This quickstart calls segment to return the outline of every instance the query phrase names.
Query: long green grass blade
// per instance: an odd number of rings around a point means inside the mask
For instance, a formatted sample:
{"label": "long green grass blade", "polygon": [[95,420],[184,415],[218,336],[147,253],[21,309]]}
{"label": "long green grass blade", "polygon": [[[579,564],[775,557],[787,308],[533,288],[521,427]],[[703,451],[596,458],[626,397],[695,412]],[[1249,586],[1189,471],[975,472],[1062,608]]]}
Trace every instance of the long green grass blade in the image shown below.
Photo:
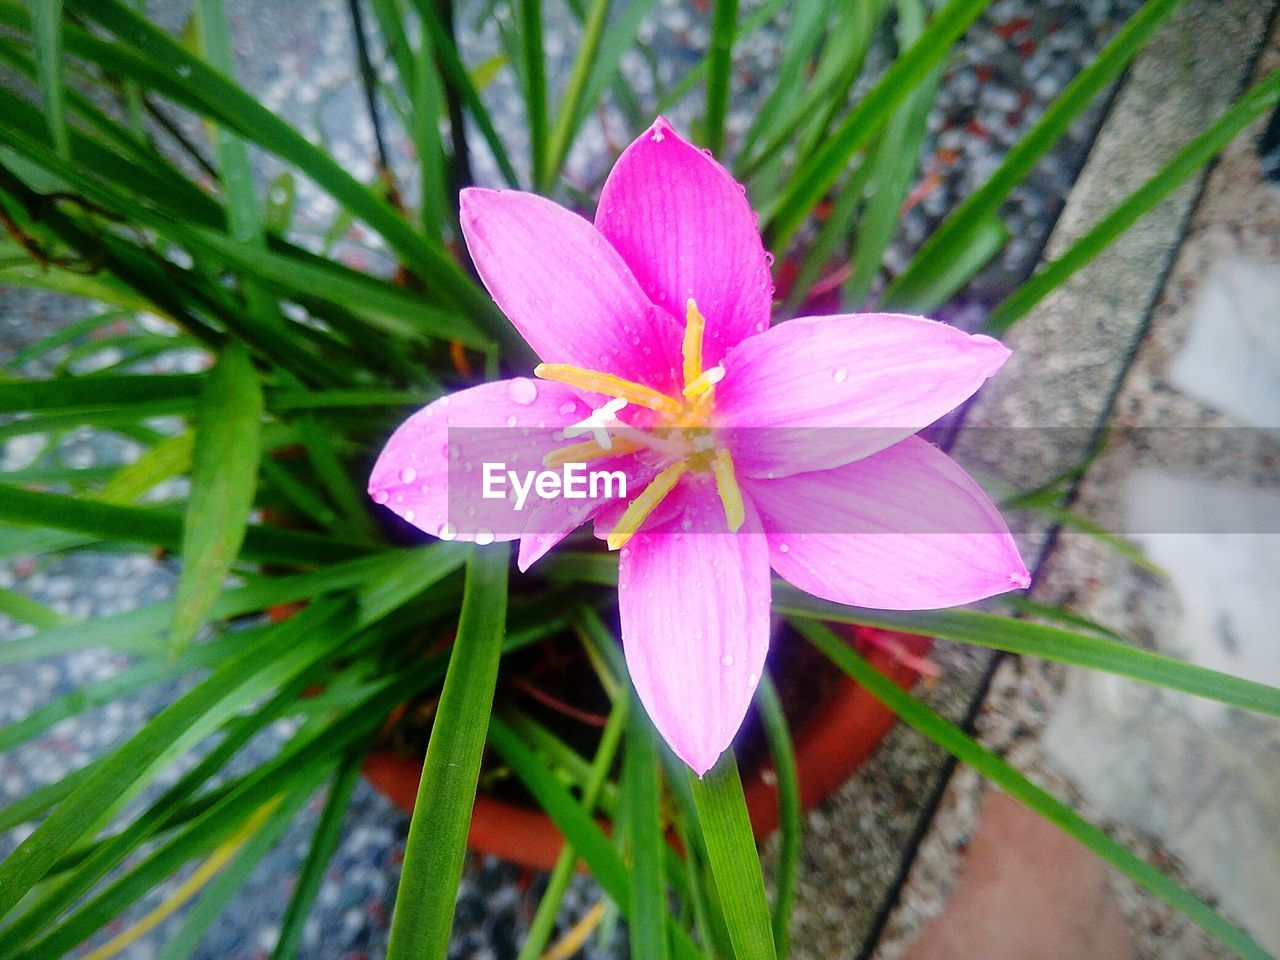
{"label": "long green grass blade", "polygon": [[1271,956],[1243,931],[1233,925],[1209,906],[1081,817],[1077,812],[1032,783],[998,755],[978,744],[960,729],[887,679],[828,629],[811,621],[794,621],[798,630],[836,665],[880,701],[890,708],[898,717],[1079,842],[1140,885],[1192,920],[1246,960],[1271,960]]}
{"label": "long green grass blade", "polygon": [[474,551],[467,567],[467,581],[455,644],[433,725],[408,840],[388,946],[388,960],[443,960],[448,949],[454,907],[500,657],[506,618],[509,548],[492,546]]}
{"label": "long green grass blade", "polygon": [[654,730],[643,710],[632,710],[629,723],[624,770],[626,821],[631,857],[631,898],[629,918],[631,960],[666,960],[668,953],[665,919],[668,910],[663,868],[664,841],[661,820],[661,781],[658,749]]}
{"label": "long green grass blade", "polygon": [[1213,158],[1242,130],[1280,102],[1280,69],[1268,74],[1187,145],[1154,176],[1121,203],[1058,258],[1043,268],[996,307],[987,319],[984,330],[1001,335],[1053,290],[1105,249],[1122,233],[1153,208],[1179,185]]}
{"label": "long green grass blade", "polygon": [[[261,635],[256,643],[247,646],[239,655],[227,660],[207,679],[154,717],[133,737],[94,768],[0,866],[0,916],[6,916],[66,852],[100,826],[122,804],[143,787],[150,772],[187,750],[223,721],[288,675],[292,665],[317,655],[316,644],[334,643],[333,637],[317,630],[305,637],[292,635],[311,626],[307,618],[297,618]],[[280,673],[269,668],[274,655]]]}
{"label": "long green grass blade", "polygon": [[945,259],[964,248],[965,240],[980,222],[995,218],[1004,200],[1059,141],[1074,119],[1113,82],[1177,7],[1182,0],[1148,0],[1139,11],[1124,24],[1091,62],[1077,74],[1031,129],[1014,145],[991,177],[953,211],[939,228],[927,239],[906,269],[885,291],[884,303],[898,305],[901,292],[916,282],[915,274],[936,260]]}
{"label": "long green grass blade", "polygon": [[579,113],[584,104],[584,96],[601,44],[609,14],[610,0],[592,0],[584,25],[577,53],[570,71],[570,75],[558,104],[548,147],[546,167],[538,173],[537,181],[540,190],[546,192],[553,184],[567,157],[579,124]]}
{"label": "long green grass blade", "polygon": [[63,157],[71,158],[71,145],[66,120],[65,95],[63,79],[62,34],[62,0],[37,0],[33,5],[33,26],[36,64],[44,111],[51,135],[58,151]]}
{"label": "long green grass blade", "polygon": [[801,847],[802,811],[794,748],[780,699],[770,676],[766,673],[762,676],[755,698],[777,781],[781,842],[775,884],[775,897],[772,918],[772,928],[777,957],[784,960],[790,953],[790,930]]}
{"label": "long green grass blade", "polygon": [[706,85],[705,136],[708,148],[715,154],[722,154],[724,145],[724,126],[728,109],[729,93],[732,76],[732,53],[737,31],[738,0],[715,0],[713,9]]}
{"label": "long green grass blade", "polygon": [[[52,609],[21,593],[7,588],[0,588],[0,615],[6,616],[17,622],[24,623],[40,628],[50,628],[66,622],[66,618]],[[8,732],[8,727],[0,732],[0,739]],[[5,748],[0,745],[0,753]]]}
{"label": "long green grass blade", "polygon": [[772,960],[776,956],[770,918],[759,860],[736,763],[731,751],[727,751],[702,779],[689,771],[688,776],[713,876],[736,960]]}
{"label": "long green grass blade", "polygon": [[522,74],[528,131],[530,142],[530,168],[533,172],[531,179],[536,184],[539,172],[545,168],[548,145],[547,93],[543,42],[543,20],[541,0],[519,0],[519,32],[523,67]]}
{"label": "long green grass blade", "polygon": [[357,756],[345,761],[334,776],[325,804],[315,828],[307,856],[299,873],[293,893],[280,925],[280,934],[271,960],[291,960],[296,957],[301,943],[306,920],[323,881],[326,868],[340,840],[343,821],[355,786],[359,779],[361,758]]}
{"label": "long green grass blade", "polygon": [[848,114],[817,151],[796,170],[785,193],[774,208],[769,211],[768,226],[772,244],[782,250],[828,189],[839,177],[857,151],[862,148],[912,90],[916,89],[991,0],[952,0],[936,16],[921,39],[905,52]]}
{"label": "long green grass blade", "polygon": [[[579,859],[578,854],[571,842],[566,842],[549,876],[547,885],[519,954],[516,960],[538,960],[544,953],[559,914],[560,907]],[[627,725],[628,702],[625,698],[619,700],[611,711],[602,733],[582,791],[582,805],[589,812],[597,803],[614,762],[618,748]]]}
{"label": "long green grass blade", "polygon": [[855,623],[981,646],[1111,673],[1157,686],[1211,699],[1259,713],[1280,716],[1280,689],[1199,667],[1161,655],[1091,635],[974,610],[960,609],[910,612],[884,611],[850,607],[815,599],[789,585],[777,583],[774,589],[774,611],[807,620]]}
{"label": "long green grass blade", "polygon": [[198,403],[191,489],[185,514],[182,550],[182,569],[176,589],[176,611],[168,642],[171,657],[178,655],[192,639],[209,612],[243,544],[254,499],[261,448],[262,417],[264,404],[260,383],[247,349],[231,340],[211,372]]}

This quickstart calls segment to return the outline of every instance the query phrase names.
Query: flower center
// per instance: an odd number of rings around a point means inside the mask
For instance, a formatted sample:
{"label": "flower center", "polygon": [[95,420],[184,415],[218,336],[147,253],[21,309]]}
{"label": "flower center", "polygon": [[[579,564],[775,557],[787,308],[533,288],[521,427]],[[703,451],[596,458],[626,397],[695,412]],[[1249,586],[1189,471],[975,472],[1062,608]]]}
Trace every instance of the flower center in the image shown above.
{"label": "flower center", "polygon": [[713,475],[730,532],[736,532],[745,520],[745,509],[729,449],[717,446],[712,423],[715,389],[726,373],[722,365],[703,370],[703,344],[706,321],[691,297],[686,304],[686,322],[682,345],[683,387],[679,398],[611,374],[564,364],[539,364],[534,371],[535,376],[614,398],[654,411],[661,415],[659,423],[646,432],[616,421],[607,428],[612,442],[607,447],[594,440],[573,444],[551,452],[543,461],[548,466],[579,463],[646,450],[656,453],[666,465],[629,505],[607,538],[609,549],[617,550],[628,541],[688,471]]}

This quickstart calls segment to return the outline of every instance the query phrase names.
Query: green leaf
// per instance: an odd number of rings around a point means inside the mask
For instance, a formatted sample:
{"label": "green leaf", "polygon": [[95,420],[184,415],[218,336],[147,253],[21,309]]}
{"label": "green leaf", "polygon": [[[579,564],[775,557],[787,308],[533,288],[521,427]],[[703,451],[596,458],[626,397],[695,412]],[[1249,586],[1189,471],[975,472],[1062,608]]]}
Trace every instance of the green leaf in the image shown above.
{"label": "green leaf", "polygon": [[736,960],[772,960],[776,956],[762,873],[735,759],[730,749],[703,778],[687,772],[713,876]]}
{"label": "green leaf", "polygon": [[798,777],[793,744],[781,703],[771,678],[766,671],[757,687],[755,699],[777,780],[781,845],[775,882],[775,900],[772,918],[772,927],[776,953],[783,960],[788,956],[790,948],[790,928],[801,847],[802,811]]}
{"label": "green leaf", "polygon": [[966,248],[966,240],[975,233],[979,224],[997,216],[1001,205],[1012,191],[1059,141],[1074,119],[1115,80],[1182,0],[1148,0],[1117,32],[1092,61],[1078,73],[1030,130],[1012,147],[1000,165],[987,181],[958,206],[918,250],[908,267],[887,289],[883,301],[889,304],[899,304],[902,293],[916,283],[918,271],[932,269],[933,262],[954,256]]}
{"label": "green leaf", "polygon": [[727,114],[732,73],[732,52],[737,30],[738,0],[714,0],[708,58],[705,118],[704,123],[707,146],[714,154],[721,154],[724,146],[724,122]]}
{"label": "green leaf", "polygon": [[[571,842],[567,841],[549,875],[546,887],[517,960],[537,960],[543,955],[557,920],[560,906],[578,863],[578,854]],[[613,707],[603,730],[582,791],[582,806],[589,813],[599,800],[615,758],[629,714],[629,701],[623,697]]]}
{"label": "green leaf", "polygon": [[[6,588],[0,588],[0,614],[22,623],[26,623],[39,628],[50,628],[65,623],[67,619],[50,608],[23,594]],[[0,738],[8,731],[8,727],[0,731]]]}
{"label": "green leaf", "polygon": [[906,96],[922,82],[991,0],[952,0],[936,16],[921,39],[895,61],[893,65],[849,113],[818,150],[793,173],[787,190],[768,216],[772,244],[782,250],[828,189],[839,177],[857,151],[864,146]]}
{"label": "green leaf", "polygon": [[541,0],[519,0],[519,31],[523,67],[521,74],[523,82],[527,124],[530,142],[530,165],[532,180],[536,182],[539,171],[545,169],[548,144],[547,92],[543,43],[543,21]]}
{"label": "green leaf", "polygon": [[261,426],[264,403],[260,384],[246,347],[231,340],[207,380],[198,403],[191,489],[185,516],[182,549],[182,569],[176,589],[176,611],[168,642],[171,656],[176,656],[189,643],[205,619],[242,547],[254,498],[261,447]]}
{"label": "green leaf", "polygon": [[1214,671],[1102,638],[1055,627],[973,610],[960,609],[908,612],[871,610],[840,605],[813,598],[789,585],[776,582],[774,589],[774,611],[807,620],[853,623],[970,644],[1106,672],[1274,716],[1280,716],[1280,689]]}
{"label": "green leaf", "polygon": [[[866,208],[859,223],[854,244],[850,275],[843,288],[844,303],[855,308],[865,302],[880,268],[883,257],[899,225],[902,207],[918,165],[920,152],[927,130],[927,117],[934,100],[941,75],[941,67],[936,67],[917,89],[912,91],[886,125],[884,132],[867,161],[871,168]],[[924,28],[925,8],[922,0],[899,0],[899,44],[904,47],[916,42]]]}
{"label": "green leaf", "polygon": [[[183,518],[169,509],[122,507],[61,495],[30,491],[0,484],[0,514],[25,526],[40,526],[105,540],[156,545],[175,550],[180,548],[183,538]],[[369,545],[301,532],[275,529],[269,526],[254,525],[247,529],[242,552],[242,558],[298,564],[309,566],[338,559],[347,559],[371,552]]]}
{"label": "green leaf", "polygon": [[[0,866],[0,917],[6,916],[72,846],[88,836],[143,787],[152,773],[199,741],[225,719],[262,694],[302,662],[317,655],[317,645],[334,644],[334,636],[314,629],[310,617],[298,617],[264,633],[237,656],[229,659],[199,685],[152,718],[139,732],[94,767]],[[333,615],[334,607],[316,610],[316,617]],[[277,670],[268,669],[274,656]],[[301,631],[313,631],[308,635],[294,636]]]}
{"label": "green leaf", "polygon": [[294,822],[311,795],[311,791],[304,788],[291,792],[268,817],[243,843],[233,861],[216,876],[201,893],[198,900],[184,915],[179,929],[164,945],[157,960],[187,960],[194,955],[207,931],[229,905],[248,879],[250,874]]}
{"label": "green leaf", "polygon": [[1102,832],[1061,801],[1036,786],[996,754],[978,744],[964,732],[875,670],[868,662],[826,628],[814,622],[795,621],[796,628],[843,671],[908,724],[1056,826],[1143,887],[1192,920],[1246,960],[1271,960],[1271,956],[1244,932],[1230,923],[1205,903]]}
{"label": "green leaf", "polygon": [[579,114],[585,105],[584,95],[600,48],[608,17],[610,0],[592,0],[584,25],[570,73],[556,110],[555,120],[550,137],[545,168],[534,173],[539,190],[546,192],[551,188],[567,157],[579,124]]}
{"label": "green leaf", "polygon": [[429,742],[408,839],[387,952],[388,960],[443,960],[447,953],[456,896],[501,653],[506,617],[509,549],[505,546],[475,549],[468,563],[467,580],[457,634]]}
{"label": "green leaf", "polygon": [[881,300],[896,309],[910,310],[922,313],[929,312],[944,303],[967,283],[1002,249],[1009,239],[1009,233],[1003,222],[996,217],[975,224],[957,243],[955,249],[946,255],[937,257],[915,270],[909,282],[899,283],[890,300],[887,292]]}
{"label": "green leaf", "polygon": [[71,157],[71,144],[65,116],[65,94],[63,80],[62,31],[62,0],[38,0],[33,5],[33,20],[34,43],[41,95],[50,132],[59,154],[67,158]]}
{"label": "green leaf", "polygon": [[666,887],[663,874],[663,852],[665,848],[661,820],[661,784],[659,758],[655,734],[648,718],[642,710],[633,710],[629,721],[624,774],[627,823],[631,856],[631,898],[629,918],[631,960],[665,960],[668,955],[665,921],[667,910]]}
{"label": "green leaf", "polygon": [[985,322],[984,330],[1000,336],[1053,290],[1109,246],[1117,237],[1153,208],[1180,184],[1212,159],[1242,130],[1280,102],[1280,69],[1268,74],[1185,147],[1154,176],[1127,198],[1057,259],[1045,266],[994,309]]}
{"label": "green leaf", "polygon": [[[627,868],[620,854],[587,812],[569,793],[539,758],[499,715],[491,719],[489,735],[491,745],[531,793],[542,810],[549,816],[582,858],[603,890],[625,914],[630,908],[630,882]],[[679,960],[698,957],[698,952],[683,929],[671,921],[668,928],[671,933],[673,952]]]}
{"label": "green leaf", "polygon": [[324,807],[315,828],[307,856],[299,873],[293,893],[281,923],[279,937],[271,960],[289,960],[297,955],[308,915],[322,884],[327,866],[341,838],[341,830],[352,792],[359,778],[363,755],[355,755],[344,762],[333,778]]}

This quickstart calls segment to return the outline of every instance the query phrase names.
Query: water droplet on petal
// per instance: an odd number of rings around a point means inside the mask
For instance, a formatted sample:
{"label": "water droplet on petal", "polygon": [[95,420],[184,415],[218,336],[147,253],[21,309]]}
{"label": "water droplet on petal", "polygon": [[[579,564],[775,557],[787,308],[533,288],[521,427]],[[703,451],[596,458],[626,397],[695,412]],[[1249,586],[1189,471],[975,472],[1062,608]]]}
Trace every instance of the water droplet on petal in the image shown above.
{"label": "water droplet on petal", "polygon": [[404,467],[400,473],[400,479],[405,484],[409,484],[413,483],[417,476],[417,471],[412,467]]}
{"label": "water droplet on petal", "polygon": [[759,675],[752,673],[747,676],[746,682],[749,688],[755,688],[759,681]]}
{"label": "water droplet on petal", "polygon": [[495,536],[492,531],[482,528],[475,533],[475,543],[478,545],[486,545],[494,542]]}
{"label": "water droplet on petal", "polygon": [[841,367],[835,369],[832,374],[832,380],[836,383],[842,383],[846,381],[848,377],[848,372],[846,368]]}
{"label": "water droplet on petal", "polygon": [[558,412],[562,415],[569,415],[574,413],[576,408],[575,402],[571,400],[560,405]]}
{"label": "water droplet on petal", "polygon": [[429,486],[426,484],[422,484],[419,489],[421,494],[426,495],[429,493]]}
{"label": "water droplet on petal", "polygon": [[537,399],[538,391],[536,384],[531,380],[524,378],[518,378],[510,381],[507,390],[509,398],[515,403],[526,406],[531,404]]}
{"label": "water droplet on petal", "polygon": [[449,541],[454,540],[457,536],[457,529],[447,522],[438,527],[437,534],[440,540]]}
{"label": "water droplet on petal", "polygon": [[724,667],[731,667],[735,661],[734,657],[730,654],[724,654],[721,659],[721,665]]}
{"label": "water droplet on petal", "polygon": [[771,252],[767,251],[764,254],[764,258],[767,265],[773,266],[775,262],[775,257]]}
{"label": "water droplet on petal", "polygon": [[517,423],[517,418],[513,415],[506,418],[506,424],[508,428],[512,428],[516,427]]}
{"label": "water droplet on petal", "polygon": [[778,548],[780,553],[788,553],[790,550],[790,546],[784,543],[780,544]]}
{"label": "water droplet on petal", "polygon": [[374,501],[379,504],[385,504],[389,502],[390,496],[386,490],[379,490],[373,494]]}
{"label": "water droplet on petal", "polygon": [[404,510],[403,515],[402,514],[404,520],[411,523],[414,521],[416,515],[414,510],[412,508]]}

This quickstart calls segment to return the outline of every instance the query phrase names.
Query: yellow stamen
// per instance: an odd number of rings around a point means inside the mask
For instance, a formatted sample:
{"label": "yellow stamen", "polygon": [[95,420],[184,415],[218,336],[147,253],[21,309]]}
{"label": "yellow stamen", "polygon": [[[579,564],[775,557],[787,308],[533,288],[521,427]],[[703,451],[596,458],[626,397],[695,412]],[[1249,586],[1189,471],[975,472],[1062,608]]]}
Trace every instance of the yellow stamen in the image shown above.
{"label": "yellow stamen", "polygon": [[682,344],[683,367],[683,377],[687,388],[702,375],[702,349],[705,324],[705,319],[699,310],[693,298],[688,298],[686,306],[686,327]]}
{"label": "yellow stamen", "polygon": [[730,532],[736,532],[743,524],[745,517],[745,510],[741,490],[736,480],[734,468],[729,449],[719,448],[712,462],[712,470],[723,507]]}
{"label": "yellow stamen", "polygon": [[680,403],[671,397],[649,387],[610,374],[565,364],[543,364],[536,365],[534,373],[537,377],[562,383],[577,388],[605,394],[660,412],[674,414],[681,410]]}
{"label": "yellow stamen", "polygon": [[610,550],[616,550],[623,546],[637,531],[643,523],[675,486],[678,481],[689,469],[687,462],[681,461],[663,470],[629,505],[607,538],[607,545]]}
{"label": "yellow stamen", "polygon": [[606,450],[593,440],[560,448],[546,454],[542,463],[548,467],[555,467],[570,463],[585,463],[614,456],[622,456],[642,448],[642,444],[616,436],[612,442],[612,447]]}
{"label": "yellow stamen", "polygon": [[715,385],[723,379],[725,375],[724,366],[715,366],[703,372],[692,381],[687,383],[683,390],[683,395],[689,400],[700,400],[705,397],[710,400],[709,395]]}

